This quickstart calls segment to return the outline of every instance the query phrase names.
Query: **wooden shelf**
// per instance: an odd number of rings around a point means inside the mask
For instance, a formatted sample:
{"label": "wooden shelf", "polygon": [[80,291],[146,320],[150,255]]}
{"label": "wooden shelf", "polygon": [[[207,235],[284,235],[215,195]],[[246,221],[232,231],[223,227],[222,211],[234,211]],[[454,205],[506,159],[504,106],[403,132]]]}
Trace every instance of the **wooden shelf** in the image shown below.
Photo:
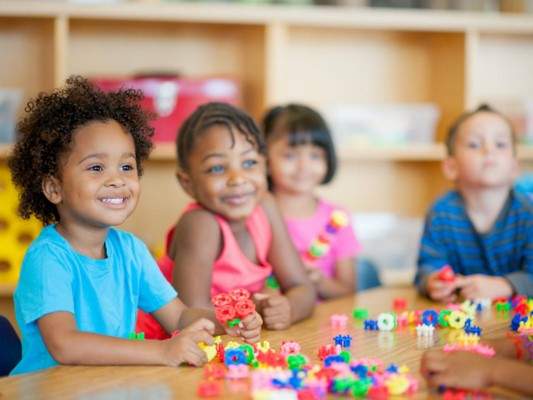
{"label": "wooden shelf", "polygon": [[158,3],[126,2],[121,4],[99,5],[86,5],[63,2],[27,1],[4,0],[0,4],[0,16],[27,18],[60,18],[160,21],[165,22],[194,22],[240,24],[268,24],[275,22],[304,26],[376,28],[389,30],[406,29],[414,31],[443,31],[454,32],[475,29],[488,32],[513,32],[520,33],[533,32],[533,16],[512,14],[434,10],[418,10],[374,9],[365,7],[260,5],[208,3]]}
{"label": "wooden shelf", "polygon": [[15,290],[16,286],[16,284],[0,284],[0,297],[7,297],[12,296]]}
{"label": "wooden shelf", "polygon": [[[445,155],[445,149],[443,143],[435,143],[431,144],[417,144],[401,146],[380,147],[376,146],[339,147],[338,151],[340,161],[374,160],[379,161],[403,161],[410,162],[439,161],[443,159]],[[148,161],[169,162],[175,162],[176,158],[176,152],[174,143],[160,143],[155,145]],[[517,150],[519,160],[528,162],[533,160],[533,145],[519,145]],[[6,160],[13,146],[4,144],[0,146],[0,160]]]}

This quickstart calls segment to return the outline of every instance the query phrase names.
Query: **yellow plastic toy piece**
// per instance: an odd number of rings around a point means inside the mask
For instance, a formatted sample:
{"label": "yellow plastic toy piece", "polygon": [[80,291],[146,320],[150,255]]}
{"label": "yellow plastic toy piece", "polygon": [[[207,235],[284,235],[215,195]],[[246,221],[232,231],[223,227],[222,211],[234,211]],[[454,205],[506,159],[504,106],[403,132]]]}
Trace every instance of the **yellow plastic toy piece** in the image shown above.
{"label": "yellow plastic toy piece", "polygon": [[268,341],[264,340],[256,344],[256,349],[257,347],[258,351],[263,352],[263,353],[268,351],[270,348],[270,344]]}
{"label": "yellow plastic toy piece", "polygon": [[209,362],[215,358],[217,354],[216,344],[210,345],[205,344],[207,343],[201,342],[197,344],[205,353]]}
{"label": "yellow plastic toy piece", "polygon": [[237,342],[233,341],[229,341],[225,346],[225,349],[228,349],[239,348],[241,344]]}
{"label": "yellow plastic toy piece", "polygon": [[455,329],[461,329],[464,327],[467,317],[465,313],[461,311],[454,310],[447,316],[448,322],[450,326],[451,327]]}
{"label": "yellow plastic toy piece", "polygon": [[406,377],[402,376],[393,376],[384,383],[387,387],[390,395],[400,395],[404,393],[408,390],[409,386],[409,381]]}

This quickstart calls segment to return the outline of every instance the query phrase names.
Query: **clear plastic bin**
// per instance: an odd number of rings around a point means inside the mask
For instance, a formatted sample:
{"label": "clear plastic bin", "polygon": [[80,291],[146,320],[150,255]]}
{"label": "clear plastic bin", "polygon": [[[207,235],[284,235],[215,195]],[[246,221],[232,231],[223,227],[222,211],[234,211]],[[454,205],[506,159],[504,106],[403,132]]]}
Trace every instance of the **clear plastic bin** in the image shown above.
{"label": "clear plastic bin", "polygon": [[14,142],[15,137],[16,115],[22,96],[21,90],[13,89],[0,89],[0,143],[10,143]]}
{"label": "clear plastic bin", "polygon": [[323,108],[323,112],[338,145],[376,145],[380,146],[410,144],[415,143],[426,144],[434,142],[435,138],[436,125],[440,116],[439,108],[434,103],[415,103],[411,104],[340,105]]}

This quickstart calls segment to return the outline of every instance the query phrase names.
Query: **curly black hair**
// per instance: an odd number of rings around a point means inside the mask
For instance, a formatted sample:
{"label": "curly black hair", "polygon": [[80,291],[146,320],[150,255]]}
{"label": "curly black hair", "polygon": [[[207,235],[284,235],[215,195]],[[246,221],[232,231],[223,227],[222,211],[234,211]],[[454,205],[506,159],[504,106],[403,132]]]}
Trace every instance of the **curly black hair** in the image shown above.
{"label": "curly black hair", "polygon": [[72,76],[67,79],[65,86],[48,93],[40,93],[36,98],[29,101],[25,108],[26,116],[17,124],[17,141],[8,162],[14,184],[19,188],[19,214],[26,219],[33,215],[46,224],[58,222],[59,216],[56,206],[47,200],[42,190],[42,184],[45,177],[60,176],[60,157],[69,151],[74,133],[77,129],[93,121],[103,121],[114,120],[130,133],[134,141],[137,168],[139,175],[142,174],[142,162],[147,159],[152,148],[153,129],[148,123],[153,116],[142,110],[139,104],[144,95],[139,90],[124,89],[114,92],[105,93],[81,76]]}
{"label": "curly black hair", "polygon": [[236,107],[227,103],[211,102],[200,106],[188,117],[179,130],[176,140],[176,146],[178,165],[182,170],[187,170],[188,166],[188,157],[194,146],[196,138],[212,126],[217,125],[225,126],[230,132],[233,138],[234,132],[234,128],[245,136],[246,140],[254,146],[260,154],[266,155],[266,146],[263,135],[254,121],[248,114]]}

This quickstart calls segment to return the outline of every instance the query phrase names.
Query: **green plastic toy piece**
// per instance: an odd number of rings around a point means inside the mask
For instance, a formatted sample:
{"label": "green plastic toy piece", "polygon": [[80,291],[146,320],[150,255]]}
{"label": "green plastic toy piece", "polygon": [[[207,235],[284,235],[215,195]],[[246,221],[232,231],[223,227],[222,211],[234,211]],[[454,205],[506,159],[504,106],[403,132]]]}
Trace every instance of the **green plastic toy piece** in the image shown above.
{"label": "green plastic toy piece", "polygon": [[137,332],[131,332],[128,337],[129,340],[138,340],[142,341],[145,340],[145,333],[143,332],[135,333]]}
{"label": "green plastic toy piece", "polygon": [[280,287],[279,284],[276,279],[273,275],[271,275],[266,279],[265,286],[272,289],[277,289]]}
{"label": "green plastic toy piece", "polygon": [[249,344],[245,343],[246,344],[242,344],[239,348],[245,353],[247,361],[247,364],[251,365],[254,360],[255,360],[255,356],[253,347]]}
{"label": "green plastic toy piece", "polygon": [[441,327],[448,327],[449,325],[448,320],[447,322],[447,317],[451,312],[451,310],[444,309],[439,312],[438,322]]}
{"label": "green plastic toy piece", "polygon": [[352,395],[355,397],[366,397],[367,394],[369,389],[369,383],[367,379],[363,379],[359,380],[355,380],[352,385]]}
{"label": "green plastic toy piece", "polygon": [[234,327],[238,325],[242,321],[238,318],[234,318],[236,319],[233,319],[227,322],[228,327]]}
{"label": "green plastic toy piece", "polygon": [[353,318],[360,320],[362,320],[367,319],[369,315],[369,311],[367,309],[363,308],[357,308],[353,310],[352,314]]}
{"label": "green plastic toy piece", "polygon": [[306,364],[306,360],[304,356],[300,354],[292,354],[287,357],[287,362],[289,369],[294,370],[300,370]]}
{"label": "green plastic toy piece", "polygon": [[346,392],[352,388],[354,383],[355,382],[353,378],[340,378],[334,380],[333,385],[334,391],[337,393],[342,393]]}
{"label": "green plastic toy piece", "polygon": [[511,308],[511,305],[507,302],[503,302],[499,303],[496,303],[496,310],[500,312],[509,312]]}
{"label": "green plastic toy piece", "polygon": [[351,354],[347,351],[341,351],[339,354],[339,356],[345,361],[343,362],[349,363],[351,359]]}

